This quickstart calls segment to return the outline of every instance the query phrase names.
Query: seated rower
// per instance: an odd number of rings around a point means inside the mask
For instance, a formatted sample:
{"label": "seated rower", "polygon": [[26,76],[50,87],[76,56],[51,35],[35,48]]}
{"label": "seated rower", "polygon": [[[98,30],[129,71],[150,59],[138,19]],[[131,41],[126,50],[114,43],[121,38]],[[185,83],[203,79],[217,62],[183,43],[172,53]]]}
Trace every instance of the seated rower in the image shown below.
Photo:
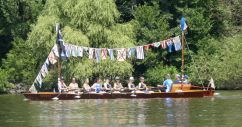
{"label": "seated rower", "polygon": [[114,84],[114,90],[117,91],[122,91],[123,89],[123,87],[121,83],[120,84],[120,80],[119,77],[117,77],[115,78],[116,82]]}
{"label": "seated rower", "polygon": [[107,91],[111,91],[112,87],[112,85],[110,83],[110,79],[108,78],[106,78],[104,85],[104,90]]}
{"label": "seated rower", "polygon": [[184,75],[184,79],[183,83],[185,84],[189,84],[190,82],[188,80],[189,76],[188,75]]}
{"label": "seated rower", "polygon": [[84,91],[86,92],[90,92],[91,91],[91,87],[89,85],[89,79],[87,79],[89,78],[85,79],[83,86]]}
{"label": "seated rower", "polygon": [[67,87],[65,83],[64,84],[64,80],[65,79],[61,78],[62,79],[58,78],[58,88],[59,92],[66,92],[67,91]]}
{"label": "seated rower", "polygon": [[133,84],[134,80],[134,77],[131,77],[129,78],[128,89],[132,91],[136,89],[135,86],[134,82]]}
{"label": "seated rower", "polygon": [[79,87],[77,83],[76,84],[76,79],[74,78],[72,78],[72,82],[69,84],[68,89],[69,91],[73,91],[78,92],[79,91]]}
{"label": "seated rower", "polygon": [[102,89],[102,83],[101,85],[102,80],[99,78],[97,78],[95,83],[93,84],[91,88],[95,90],[96,93],[100,93]]}
{"label": "seated rower", "polygon": [[141,90],[147,90],[147,87],[145,83],[144,82],[144,77],[140,77],[140,83],[138,85],[138,89]]}
{"label": "seated rower", "polygon": [[163,88],[165,87],[165,92],[171,92],[173,81],[172,81],[170,76],[168,73],[165,77],[165,81],[163,82],[163,86],[158,85],[158,87]]}
{"label": "seated rower", "polygon": [[178,74],[176,74],[176,79],[175,83],[179,84],[180,83],[181,83],[180,75]]}

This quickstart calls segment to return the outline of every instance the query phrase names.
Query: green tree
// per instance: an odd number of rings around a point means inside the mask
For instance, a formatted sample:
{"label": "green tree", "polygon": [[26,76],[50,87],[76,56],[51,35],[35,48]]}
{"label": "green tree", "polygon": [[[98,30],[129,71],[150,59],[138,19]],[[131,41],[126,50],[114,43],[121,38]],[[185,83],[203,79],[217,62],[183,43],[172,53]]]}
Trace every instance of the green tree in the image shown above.
{"label": "green tree", "polygon": [[[127,47],[134,46],[135,38],[133,30],[133,26],[129,23],[119,24],[117,22],[119,18],[120,14],[116,8],[115,2],[111,0],[95,1],[84,1],[74,0],[70,1],[59,0],[55,0],[51,1],[47,1],[45,8],[42,15],[38,17],[37,25],[33,25],[32,29],[28,36],[26,44],[31,48],[27,52],[31,53],[36,62],[32,63],[25,63],[26,65],[33,64],[37,66],[31,68],[36,71],[32,75],[36,75],[40,67],[43,63],[49,52],[55,43],[56,34],[54,29],[56,23],[61,23],[64,41],[67,43],[74,44],[82,46],[99,47],[113,48],[120,47]],[[89,77],[94,77],[98,76],[102,77],[109,76],[119,76],[123,77],[126,75],[131,75],[132,71],[133,71],[132,66],[128,61],[124,62],[110,61],[112,60],[101,61],[101,63],[97,63],[93,60],[88,60],[86,56],[82,58],[70,58],[69,62],[63,61],[63,74],[67,80],[74,76],[79,79],[83,79]],[[33,82],[34,78],[31,79]]]}
{"label": "green tree", "polygon": [[12,46],[11,42],[13,41],[15,37],[17,38],[21,38],[25,39],[27,38],[27,34],[30,30],[30,25],[34,22],[41,11],[42,10],[45,3],[45,0],[34,1],[32,0],[5,0],[0,0],[0,50],[0,59],[5,58],[6,54]]}

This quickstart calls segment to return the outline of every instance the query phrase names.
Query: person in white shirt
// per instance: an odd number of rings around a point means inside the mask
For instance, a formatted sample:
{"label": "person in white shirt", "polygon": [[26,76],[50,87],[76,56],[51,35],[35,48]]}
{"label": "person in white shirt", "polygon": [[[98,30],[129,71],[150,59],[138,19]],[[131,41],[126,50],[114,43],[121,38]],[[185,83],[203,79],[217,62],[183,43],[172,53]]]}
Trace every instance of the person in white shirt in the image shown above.
{"label": "person in white shirt", "polygon": [[122,83],[121,85],[119,77],[117,77],[115,78],[116,82],[114,84],[114,90],[117,91],[121,91],[123,88]]}
{"label": "person in white shirt", "polygon": [[130,90],[135,90],[136,89],[135,86],[134,81],[134,77],[130,77],[129,79],[128,88]]}
{"label": "person in white shirt", "polygon": [[66,92],[67,91],[67,87],[65,83],[64,84],[64,79],[62,78],[63,79],[58,78],[58,88],[59,92]]}
{"label": "person in white shirt", "polygon": [[91,91],[91,88],[89,84],[89,79],[87,79],[89,78],[85,79],[83,86],[84,91],[89,92]]}
{"label": "person in white shirt", "polygon": [[79,91],[79,87],[77,83],[76,84],[76,79],[74,78],[72,78],[72,82],[69,84],[68,89],[69,91],[73,91],[78,92]]}
{"label": "person in white shirt", "polygon": [[138,85],[138,89],[141,90],[146,90],[147,88],[146,84],[144,82],[144,77],[140,77],[140,83]]}

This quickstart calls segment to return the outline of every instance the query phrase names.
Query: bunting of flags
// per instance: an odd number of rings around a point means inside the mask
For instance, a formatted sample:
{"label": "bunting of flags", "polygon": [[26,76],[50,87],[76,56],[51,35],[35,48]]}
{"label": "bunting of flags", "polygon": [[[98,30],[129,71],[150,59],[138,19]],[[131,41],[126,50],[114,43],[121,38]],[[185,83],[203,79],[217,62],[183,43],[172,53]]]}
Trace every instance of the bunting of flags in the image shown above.
{"label": "bunting of flags", "polygon": [[[102,48],[96,48],[86,47],[69,44],[64,44],[61,35],[60,31],[58,37],[60,38],[56,41],[61,44],[61,52],[60,54],[63,59],[63,57],[67,58],[72,56],[75,57],[83,57],[85,52],[86,53],[89,59],[95,59],[98,63],[109,58],[111,60],[116,60],[121,62],[127,60],[125,59],[134,57],[141,60],[145,58],[145,54],[144,51],[147,50],[152,47],[156,48],[165,49],[167,48],[169,53],[170,52],[181,50],[181,41],[179,36],[174,37],[169,39],[141,46],[139,46],[128,48],[116,48],[112,49]],[[48,73],[48,69],[50,64],[54,64],[57,63],[57,60],[59,56],[57,44],[55,44],[51,50],[51,51],[48,56],[41,68],[32,86],[34,86],[34,84],[38,84],[40,88],[42,85],[43,79],[45,78]]]}
{"label": "bunting of flags", "polygon": [[[69,44],[63,44],[63,47],[61,48],[65,49],[65,54],[62,49],[61,57],[72,57],[70,56],[76,57],[83,57],[84,55],[84,53],[86,53],[89,59],[95,59],[98,63],[109,58],[112,60],[123,61],[124,61],[128,58],[134,57],[137,59],[141,59],[141,60],[145,58],[145,50],[147,50],[152,47],[156,48],[165,49],[167,49],[169,53],[170,52],[181,50],[182,47],[181,44],[180,36],[177,36],[166,40],[160,41],[145,45],[141,46],[132,47],[128,48],[113,48],[115,49],[99,48],[85,47]],[[59,57],[58,54],[57,46],[55,45],[52,50],[48,57],[51,64],[55,64],[57,62],[57,58],[56,60],[55,57]],[[115,55],[116,57],[116,58],[114,57]]]}

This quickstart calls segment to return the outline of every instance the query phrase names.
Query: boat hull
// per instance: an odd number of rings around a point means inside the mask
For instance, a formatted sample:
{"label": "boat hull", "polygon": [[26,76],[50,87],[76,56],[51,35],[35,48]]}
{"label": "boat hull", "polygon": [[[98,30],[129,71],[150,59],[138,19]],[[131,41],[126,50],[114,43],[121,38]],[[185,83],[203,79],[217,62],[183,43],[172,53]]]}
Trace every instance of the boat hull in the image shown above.
{"label": "boat hull", "polygon": [[146,93],[139,93],[133,94],[129,92],[130,93],[84,93],[80,94],[66,93],[60,93],[62,94],[50,92],[30,93],[26,93],[22,94],[28,99],[33,100],[51,100],[56,97],[60,100],[65,100],[84,99],[137,99],[142,98],[140,99],[151,98],[192,98],[209,96],[213,96],[214,92],[214,90],[189,90],[191,91],[175,92],[170,92],[166,93],[164,92]]}

